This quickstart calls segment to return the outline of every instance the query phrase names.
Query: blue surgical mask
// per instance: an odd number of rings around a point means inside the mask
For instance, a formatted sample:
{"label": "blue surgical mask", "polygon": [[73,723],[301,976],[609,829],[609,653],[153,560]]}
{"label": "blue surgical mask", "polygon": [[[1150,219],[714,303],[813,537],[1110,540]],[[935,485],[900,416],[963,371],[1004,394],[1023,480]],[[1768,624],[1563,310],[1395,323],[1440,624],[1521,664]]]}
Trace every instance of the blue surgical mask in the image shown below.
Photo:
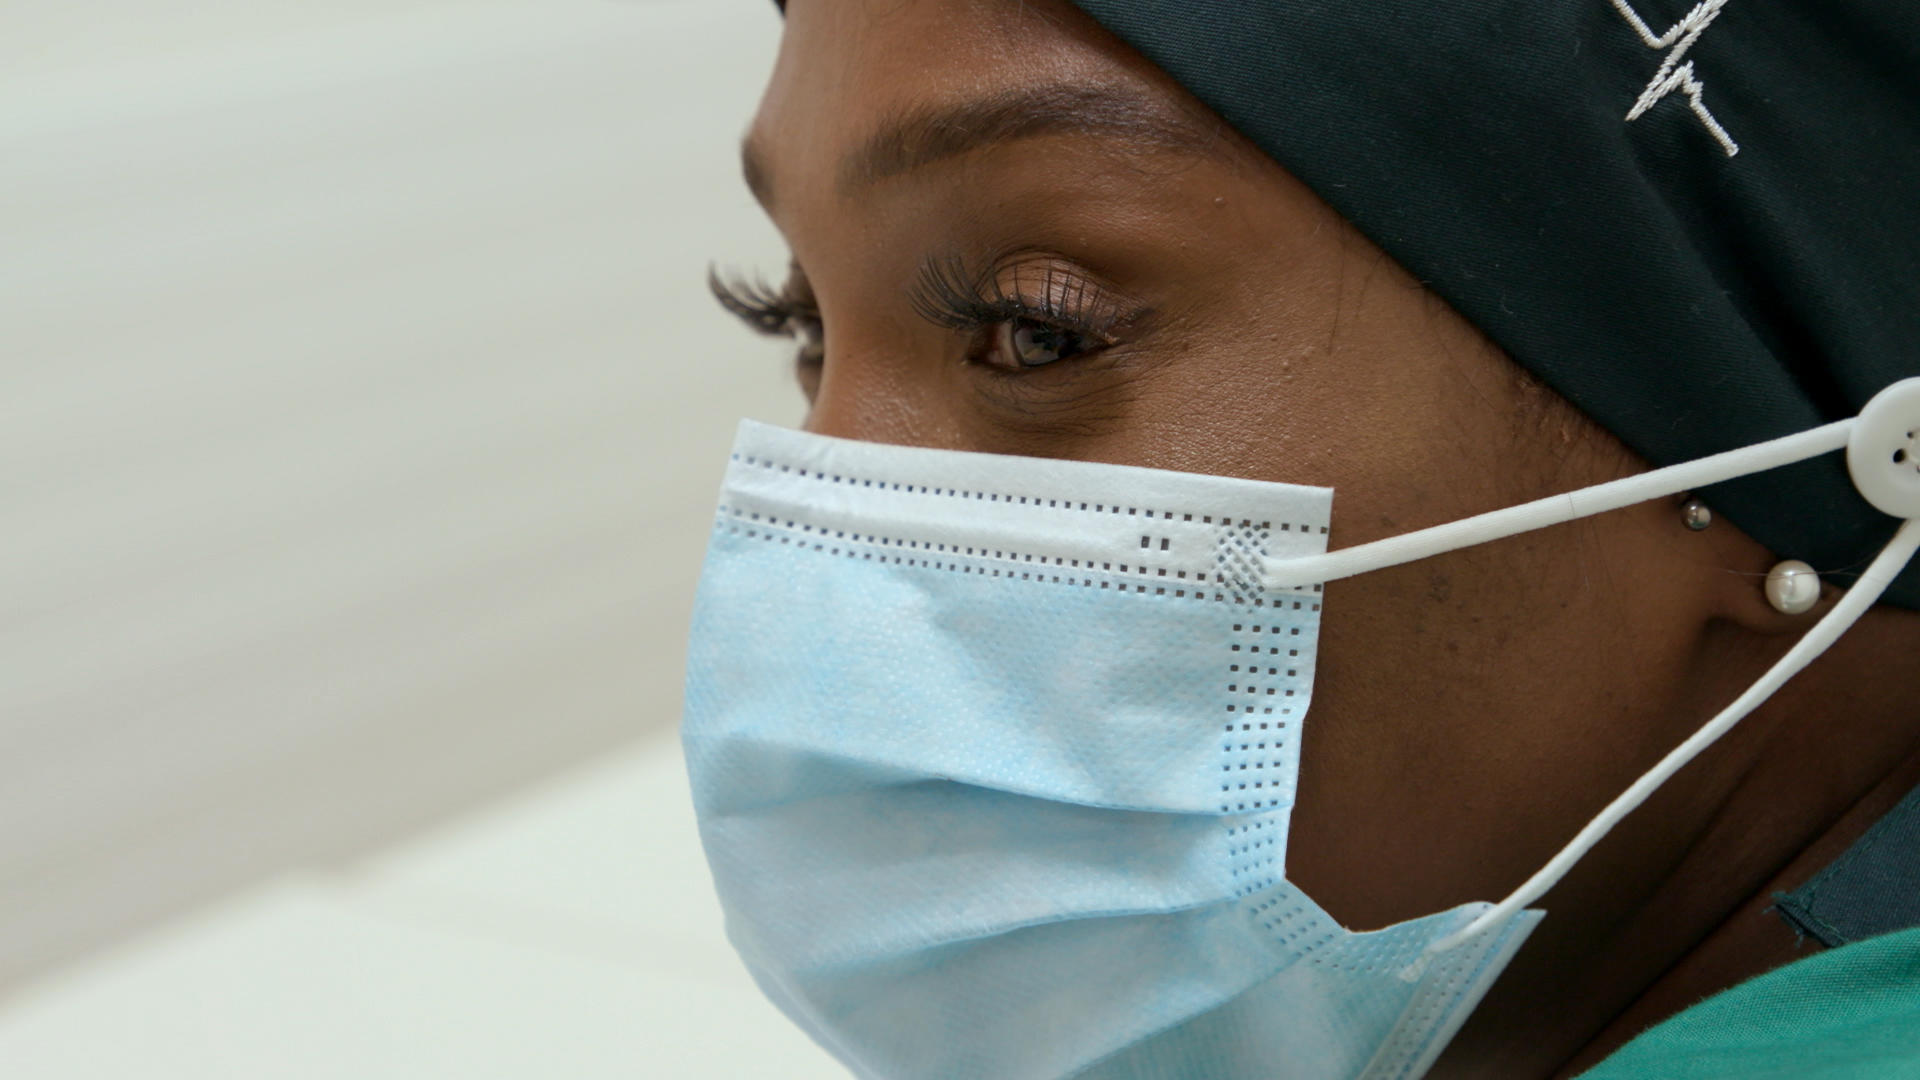
{"label": "blue surgical mask", "polygon": [[[1285,876],[1289,822],[1315,669],[1322,582],[1837,449],[1856,428],[1848,421],[1786,440],[1373,545],[1325,553],[1332,493],[1325,489],[1118,466],[874,445],[744,423],[729,464],[691,632],[684,742],[703,839],[733,942],[768,997],[861,1078],[1397,1078],[1423,1075],[1542,915],[1528,905],[1641,797],[1630,791],[1525,888],[1498,904],[1470,904],[1367,933],[1346,930]],[[1846,599],[1802,640],[1836,637],[1900,569],[1920,538],[1911,522]],[[1797,669],[1792,656],[1712,724],[1730,725]],[[1647,792],[1685,760],[1642,778]]]}

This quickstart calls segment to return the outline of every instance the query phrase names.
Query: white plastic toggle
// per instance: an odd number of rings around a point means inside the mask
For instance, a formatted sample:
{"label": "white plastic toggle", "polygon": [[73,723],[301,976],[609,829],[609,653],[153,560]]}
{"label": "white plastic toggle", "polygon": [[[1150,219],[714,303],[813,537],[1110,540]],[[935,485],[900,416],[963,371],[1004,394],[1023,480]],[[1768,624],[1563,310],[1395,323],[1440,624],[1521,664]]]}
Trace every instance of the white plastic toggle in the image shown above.
{"label": "white plastic toggle", "polygon": [[1901,519],[1920,519],[1920,376],[1895,382],[1878,392],[1861,411],[1847,442],[1847,465],[1858,492],[1877,509]]}

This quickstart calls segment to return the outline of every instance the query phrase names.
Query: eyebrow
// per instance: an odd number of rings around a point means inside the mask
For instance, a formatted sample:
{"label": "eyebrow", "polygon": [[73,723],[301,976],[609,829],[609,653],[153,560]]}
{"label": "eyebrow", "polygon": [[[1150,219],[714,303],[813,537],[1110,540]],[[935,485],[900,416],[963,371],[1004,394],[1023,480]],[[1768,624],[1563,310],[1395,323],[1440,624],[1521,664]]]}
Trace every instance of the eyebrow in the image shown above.
{"label": "eyebrow", "polygon": [[[842,159],[837,180],[841,194],[851,197],[874,185],[916,169],[983,148],[1042,136],[1071,135],[1114,139],[1132,148],[1225,155],[1230,142],[1222,138],[1218,125],[1126,84],[1060,84],[1010,89],[954,103],[914,106],[889,117],[872,135]],[[742,145],[742,170],[748,186],[764,205],[772,206],[773,186],[769,163],[762,148],[750,136]]]}

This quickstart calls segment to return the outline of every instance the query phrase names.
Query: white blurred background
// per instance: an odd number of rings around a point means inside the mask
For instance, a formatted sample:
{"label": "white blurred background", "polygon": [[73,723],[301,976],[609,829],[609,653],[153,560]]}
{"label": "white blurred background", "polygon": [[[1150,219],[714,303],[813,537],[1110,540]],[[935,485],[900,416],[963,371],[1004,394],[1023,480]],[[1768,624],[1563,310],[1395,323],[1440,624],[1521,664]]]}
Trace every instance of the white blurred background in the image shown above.
{"label": "white blurred background", "polygon": [[800,412],[782,350],[736,327],[705,295],[707,262],[778,272],[784,253],[737,180],[736,145],[764,80],[780,27],[770,0],[549,0],[540,4],[398,0],[9,0],[0,7],[0,1077],[688,1077],[841,1075],[760,1001],[726,949],[699,857],[675,746],[685,625],[722,459],[740,415],[791,424]]}

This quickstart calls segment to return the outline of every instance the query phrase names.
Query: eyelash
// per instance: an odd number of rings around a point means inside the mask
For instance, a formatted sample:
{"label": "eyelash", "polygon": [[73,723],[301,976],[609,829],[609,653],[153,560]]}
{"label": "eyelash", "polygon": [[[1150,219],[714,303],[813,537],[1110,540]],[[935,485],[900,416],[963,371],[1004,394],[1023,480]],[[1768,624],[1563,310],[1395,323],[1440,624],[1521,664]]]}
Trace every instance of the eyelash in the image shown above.
{"label": "eyelash", "polygon": [[[1100,348],[1114,343],[1112,332],[1129,319],[1105,298],[1101,289],[1085,277],[1040,259],[990,265],[979,271],[970,271],[958,256],[925,260],[907,299],[917,314],[931,323],[958,331],[977,331],[1002,324],[1022,321],[1083,335]],[[1036,291],[1020,288],[1022,273],[1037,270],[1042,275]],[[1015,283],[1011,290],[1002,283],[1009,276]]]}
{"label": "eyelash", "polygon": [[796,361],[804,365],[816,365],[823,362],[823,325],[817,305],[799,283],[797,271],[782,288],[776,289],[761,279],[724,275],[710,267],[708,283],[710,290],[722,307],[739,318],[751,329],[763,335],[790,337],[799,343],[800,351]]}
{"label": "eyelash", "polygon": [[[1106,291],[1085,277],[1038,257],[1010,264],[1002,260],[972,272],[960,257],[951,256],[926,258],[907,297],[913,311],[928,322],[955,331],[976,333],[1002,325],[1025,323],[1076,334],[1088,339],[1090,348],[1080,354],[1115,345],[1114,332],[1140,315],[1121,310]],[[708,286],[720,305],[761,335],[792,337],[801,346],[797,361],[801,366],[816,366],[824,361],[824,329],[817,303],[796,268],[785,285],[776,289],[763,279],[724,275],[710,267]],[[1023,272],[1040,272],[1037,291],[1021,289]],[[1011,290],[1002,281],[1011,278]]]}

